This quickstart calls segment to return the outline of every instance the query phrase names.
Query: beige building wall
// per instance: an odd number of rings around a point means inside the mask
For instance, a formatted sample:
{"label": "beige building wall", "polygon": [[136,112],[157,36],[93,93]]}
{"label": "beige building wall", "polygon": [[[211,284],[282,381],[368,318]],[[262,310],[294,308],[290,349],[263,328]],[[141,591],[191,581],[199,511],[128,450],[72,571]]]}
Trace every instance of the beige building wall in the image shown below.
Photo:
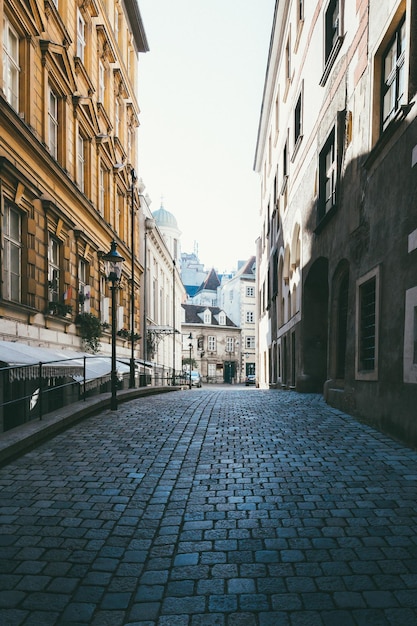
{"label": "beige building wall", "polygon": [[[109,321],[109,292],[104,277],[103,253],[108,252],[112,239],[118,243],[118,251],[126,258],[118,299],[117,328],[130,328],[130,278],[134,261],[136,310],[135,327],[140,330],[139,283],[143,268],[139,260],[139,248],[144,244],[137,217],[139,206],[132,174],[137,162],[137,131],[139,124],[139,106],[136,98],[139,53],[147,51],[148,47],[139,11],[135,0],[79,3],[65,0],[13,4],[0,0],[0,20],[3,42],[3,62],[0,66],[0,164],[2,284],[0,298],[0,335],[2,339],[19,339],[37,345],[81,348],[76,318],[79,313],[90,312],[105,322]],[[101,344],[109,349],[110,335],[106,332]]]}

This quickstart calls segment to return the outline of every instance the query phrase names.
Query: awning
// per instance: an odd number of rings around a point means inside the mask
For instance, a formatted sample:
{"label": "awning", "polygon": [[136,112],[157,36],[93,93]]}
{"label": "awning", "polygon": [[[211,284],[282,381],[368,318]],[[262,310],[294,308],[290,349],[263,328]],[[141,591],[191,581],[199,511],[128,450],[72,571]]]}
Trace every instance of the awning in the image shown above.
{"label": "awning", "polygon": [[[84,383],[84,357],[86,369],[86,382],[101,378],[109,378],[111,374],[111,357],[106,355],[96,355],[68,350],[57,350],[28,345],[23,343],[0,341],[0,364],[3,363],[5,367],[13,367],[9,370],[9,381],[38,379],[40,370],[42,378],[65,377],[73,377],[77,382]],[[130,368],[118,359],[116,367],[118,374],[128,373]]]}

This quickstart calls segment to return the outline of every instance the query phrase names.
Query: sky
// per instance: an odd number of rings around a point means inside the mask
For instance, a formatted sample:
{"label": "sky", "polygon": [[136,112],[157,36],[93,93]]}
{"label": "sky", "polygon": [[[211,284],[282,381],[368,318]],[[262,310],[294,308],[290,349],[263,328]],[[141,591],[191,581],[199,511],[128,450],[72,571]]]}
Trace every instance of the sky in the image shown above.
{"label": "sky", "polygon": [[150,51],[139,56],[139,90],[138,97],[140,109],[139,150],[139,174],[152,201],[150,208],[154,212],[162,206],[176,217],[180,231],[182,252],[196,252],[207,270],[213,267],[219,272],[236,270],[238,260],[246,260],[256,252],[255,243],[259,231],[260,179],[253,169],[258,127],[275,0],[138,0]]}

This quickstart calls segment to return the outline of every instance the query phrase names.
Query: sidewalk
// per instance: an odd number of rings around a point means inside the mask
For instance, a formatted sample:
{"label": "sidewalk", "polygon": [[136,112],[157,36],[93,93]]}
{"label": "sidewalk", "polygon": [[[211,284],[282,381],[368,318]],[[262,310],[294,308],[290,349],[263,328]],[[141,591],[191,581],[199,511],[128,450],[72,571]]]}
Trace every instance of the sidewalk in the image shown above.
{"label": "sidewalk", "polygon": [[[80,420],[95,414],[110,407],[111,392],[108,392],[68,405],[46,415],[41,419],[33,420],[15,428],[0,434],[0,468],[6,464],[51,437],[71,426]],[[117,391],[118,404],[137,398],[158,394],[181,390],[181,386],[151,386]]]}

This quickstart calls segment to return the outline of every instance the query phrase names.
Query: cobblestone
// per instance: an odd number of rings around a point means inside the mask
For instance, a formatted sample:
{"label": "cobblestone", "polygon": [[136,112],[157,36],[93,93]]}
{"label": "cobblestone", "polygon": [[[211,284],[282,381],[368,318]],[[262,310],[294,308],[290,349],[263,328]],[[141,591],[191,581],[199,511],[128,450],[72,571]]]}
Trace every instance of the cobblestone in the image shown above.
{"label": "cobblestone", "polygon": [[235,387],[209,388],[145,397],[120,405],[117,413],[107,410],[80,423],[0,469],[0,624],[7,626],[271,626],[353,626],[373,624],[380,626],[417,625],[417,453],[326,405],[319,396]]}

